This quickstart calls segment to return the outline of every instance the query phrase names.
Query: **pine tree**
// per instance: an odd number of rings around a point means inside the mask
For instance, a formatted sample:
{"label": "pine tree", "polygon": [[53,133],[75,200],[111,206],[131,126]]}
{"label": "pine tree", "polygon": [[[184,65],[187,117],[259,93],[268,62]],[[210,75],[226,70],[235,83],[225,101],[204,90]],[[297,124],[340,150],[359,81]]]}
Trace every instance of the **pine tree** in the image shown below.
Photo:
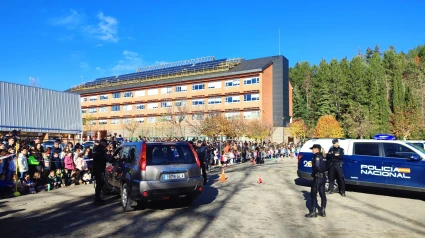
{"label": "pine tree", "polygon": [[313,97],[312,97],[314,113],[314,122],[321,116],[330,114],[334,111],[332,103],[331,94],[329,85],[330,77],[330,72],[329,67],[326,61],[322,60],[320,63],[319,67],[313,67],[313,71],[316,72],[314,77],[313,84]]}
{"label": "pine tree", "polygon": [[294,86],[293,89],[293,117],[296,118],[300,118],[304,120],[308,119],[309,118],[307,106],[304,96],[299,88],[299,86]]}
{"label": "pine tree", "polygon": [[336,59],[332,59],[329,66],[330,70],[330,82],[329,80],[330,87],[331,97],[333,105],[333,109],[332,111],[335,115],[337,120],[340,120],[342,118],[343,110],[346,105],[346,97],[347,91],[346,78],[340,66],[340,65]]}
{"label": "pine tree", "polygon": [[367,105],[368,101],[367,90],[367,83],[365,79],[365,74],[366,64],[361,56],[355,56],[350,63],[349,80],[349,88],[350,88],[348,96],[349,103],[357,102],[361,104],[362,105]]}

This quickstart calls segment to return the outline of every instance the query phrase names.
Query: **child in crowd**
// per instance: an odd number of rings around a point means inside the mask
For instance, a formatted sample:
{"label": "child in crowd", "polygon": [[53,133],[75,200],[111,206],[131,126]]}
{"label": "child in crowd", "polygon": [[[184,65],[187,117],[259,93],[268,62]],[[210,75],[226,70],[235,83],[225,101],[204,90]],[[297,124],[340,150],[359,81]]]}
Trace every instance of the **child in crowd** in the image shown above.
{"label": "child in crowd", "polygon": [[76,186],[77,185],[81,184],[82,180],[81,182],[81,176],[79,171],[75,169],[75,171],[74,169],[71,174],[71,178],[72,184],[73,182]]}
{"label": "child in crowd", "polygon": [[66,186],[70,186],[71,184],[71,172],[69,172],[73,170],[67,170],[69,169],[65,168],[62,174],[62,180],[64,185]]}
{"label": "child in crowd", "polygon": [[56,187],[59,188],[64,186],[62,182],[62,173],[61,169],[57,169],[56,172],[55,180],[56,182]]}
{"label": "child in crowd", "polygon": [[19,178],[22,180],[20,181],[24,180],[25,175],[28,173],[28,161],[27,156],[28,150],[27,148],[23,148],[19,154],[18,159],[18,167],[20,175]]}
{"label": "child in crowd", "polygon": [[72,156],[72,152],[68,152],[64,158],[64,168],[71,171],[75,169],[74,162]]}
{"label": "child in crowd", "polygon": [[43,159],[43,163],[42,174],[43,172],[42,182],[45,184],[47,184],[47,178],[49,175],[50,168],[51,166],[50,159],[47,153],[43,153],[42,155]]}
{"label": "child in crowd", "polygon": [[47,191],[52,190],[57,186],[56,182],[55,171],[53,170],[51,170],[48,177],[47,178]]}
{"label": "child in crowd", "polygon": [[40,191],[44,190],[45,187],[43,186],[43,182],[42,180],[39,172],[35,172],[33,176],[32,182],[33,181],[36,192],[40,192]]}
{"label": "child in crowd", "polygon": [[33,194],[37,193],[36,192],[35,189],[35,185],[31,179],[29,174],[25,175],[24,179],[22,183],[26,194],[28,193]]}
{"label": "child in crowd", "polygon": [[84,172],[83,178],[82,180],[84,184],[91,184],[92,182],[92,176],[90,171],[89,168],[85,174]]}
{"label": "child in crowd", "polygon": [[6,175],[2,174],[0,176],[0,198],[3,198],[11,195],[13,193],[14,183],[6,180]]}
{"label": "child in crowd", "polygon": [[60,161],[59,154],[58,152],[54,152],[53,155],[52,159],[51,160],[51,168],[52,170],[56,170],[56,169],[60,168]]}
{"label": "child in crowd", "polygon": [[[9,156],[8,163],[8,170],[6,180],[11,181],[13,181],[12,176],[16,174],[16,162],[17,160],[15,154],[11,154],[13,155]],[[10,154],[10,149],[9,152]]]}

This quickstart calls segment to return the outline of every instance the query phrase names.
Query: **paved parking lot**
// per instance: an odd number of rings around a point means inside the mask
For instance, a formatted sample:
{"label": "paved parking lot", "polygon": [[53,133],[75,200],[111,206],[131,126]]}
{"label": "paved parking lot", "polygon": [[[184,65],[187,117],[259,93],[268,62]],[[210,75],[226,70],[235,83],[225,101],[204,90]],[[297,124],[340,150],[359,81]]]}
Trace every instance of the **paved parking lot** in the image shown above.
{"label": "paved parking lot", "polygon": [[[149,204],[147,208],[123,214],[118,196],[112,195],[106,198],[108,203],[102,207],[93,207],[91,204],[94,191],[93,186],[83,185],[9,199],[0,200],[0,231],[3,237],[56,237],[60,236],[81,237],[214,237],[425,237],[425,202],[420,199],[421,194],[416,193],[348,187],[346,198],[336,194],[328,196],[327,218],[308,219],[303,216],[308,212],[306,207],[310,199],[308,181],[298,179],[296,173],[296,159],[287,159],[282,162],[267,162],[263,165],[240,164],[226,169],[227,181],[223,183],[218,181],[220,171],[210,173],[210,180],[203,193],[190,207],[185,207],[178,203],[168,201]],[[264,184],[257,184],[259,175],[263,177]]]}

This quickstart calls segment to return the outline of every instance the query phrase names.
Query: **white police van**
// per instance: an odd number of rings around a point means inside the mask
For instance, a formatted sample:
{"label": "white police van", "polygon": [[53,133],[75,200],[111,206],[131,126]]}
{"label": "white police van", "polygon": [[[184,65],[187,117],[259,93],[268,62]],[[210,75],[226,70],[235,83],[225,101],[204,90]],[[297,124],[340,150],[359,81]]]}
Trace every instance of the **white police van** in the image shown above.
{"label": "white police van", "polygon": [[[388,188],[395,189],[425,192],[425,149],[408,141],[390,140],[348,139],[339,139],[339,146],[344,149],[343,165],[342,166],[345,178],[346,184]],[[304,144],[298,156],[298,177],[312,180],[311,175],[312,171],[311,162],[313,155],[309,148],[314,144],[319,144],[325,149],[326,154],[332,145],[332,139],[311,139]]]}

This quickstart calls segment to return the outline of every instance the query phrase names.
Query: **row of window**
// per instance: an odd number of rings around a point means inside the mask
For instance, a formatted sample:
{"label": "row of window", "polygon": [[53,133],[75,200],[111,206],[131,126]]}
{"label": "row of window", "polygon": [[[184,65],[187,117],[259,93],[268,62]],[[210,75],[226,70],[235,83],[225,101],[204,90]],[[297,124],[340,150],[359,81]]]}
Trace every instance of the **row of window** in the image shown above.
{"label": "row of window", "polygon": [[[147,123],[155,123],[159,121],[171,121],[173,117],[169,116],[163,116],[159,117],[147,117]],[[258,111],[245,111],[247,112],[243,112],[243,118],[248,119],[253,119],[260,118],[260,112]],[[125,118],[123,119],[110,119],[110,125],[115,125],[120,124],[121,120],[123,124],[128,124],[132,122],[134,120],[131,118]],[[108,120],[104,119],[105,120],[90,120],[86,122],[90,125],[95,125],[97,124],[102,125],[106,125],[108,124]],[[223,115],[228,119],[237,118],[241,116],[239,112],[228,112]],[[193,114],[192,116],[192,120],[203,120],[204,118],[204,114]],[[145,122],[145,118],[134,118],[135,123],[143,123]],[[221,114],[219,113],[211,113],[210,116],[215,116]],[[179,120],[178,116],[175,116],[174,120],[178,121]]]}
{"label": "row of window", "polygon": [[[206,102],[210,105],[222,104],[222,97],[216,97],[214,98],[210,98],[206,100],[204,99],[193,99],[191,106],[198,106],[205,105]],[[111,105],[111,111],[114,112],[120,111],[122,106],[122,111],[129,111],[133,110],[133,109],[133,105]],[[245,94],[244,97],[244,102],[259,101],[259,94]],[[240,96],[229,96],[225,98],[225,103],[235,103],[240,102]],[[161,108],[169,108],[173,105],[172,101],[165,101],[160,104]],[[159,103],[155,102],[156,103],[147,103],[147,109],[155,109],[159,107]],[[175,101],[175,106],[178,107],[187,106],[186,101]],[[137,110],[141,110],[145,109],[145,104],[136,104],[134,107]],[[89,113],[97,113],[97,108],[95,107],[93,108],[89,108]],[[99,107],[99,112],[106,112],[108,111],[107,107]],[[83,114],[87,112],[87,109],[82,109]]]}
{"label": "row of window", "polygon": [[[112,93],[112,98],[115,99],[123,97],[123,98],[140,97],[145,96],[145,90],[134,91],[134,95],[132,91],[124,92],[120,92]],[[223,82],[219,81],[217,82],[194,84],[192,86],[192,91],[204,90],[206,86],[211,89],[221,88]],[[161,94],[168,94],[173,92],[173,86],[165,87],[158,89],[147,89],[147,96],[158,95],[161,91]],[[85,97],[81,97],[81,102],[93,101],[102,100],[109,100],[109,94],[104,94],[104,95]],[[231,87],[240,86],[240,82],[239,78],[234,80],[229,80],[225,81],[225,87]],[[244,84],[247,85],[255,84],[259,84],[259,77],[250,78],[244,79]],[[187,92],[187,86],[176,86],[175,92]]]}

